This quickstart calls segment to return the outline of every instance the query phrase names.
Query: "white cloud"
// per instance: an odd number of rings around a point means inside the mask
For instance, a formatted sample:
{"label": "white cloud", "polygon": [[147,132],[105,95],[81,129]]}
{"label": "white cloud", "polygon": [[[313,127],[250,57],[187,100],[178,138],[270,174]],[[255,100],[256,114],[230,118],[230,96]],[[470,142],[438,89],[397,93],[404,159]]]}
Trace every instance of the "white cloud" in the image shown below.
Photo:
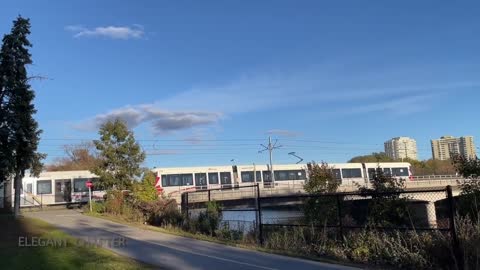
{"label": "white cloud", "polygon": [[78,25],[70,25],[65,27],[65,30],[69,31],[74,33],[74,38],[89,37],[102,37],[114,39],[121,39],[125,40],[130,39],[138,39],[143,37],[145,33],[144,32],[143,26],[137,24],[130,26],[105,26],[92,28],[88,28]]}
{"label": "white cloud", "polygon": [[134,128],[144,123],[148,123],[151,127],[154,133],[159,134],[174,131],[193,128],[194,127],[212,124],[217,122],[221,118],[222,114],[217,112],[195,111],[171,111],[160,109],[151,104],[143,104],[145,105],[129,106],[113,110],[103,114],[99,114],[79,124],[75,125],[76,128],[82,130],[95,130],[104,123],[109,120],[118,119],[125,121],[130,128]]}

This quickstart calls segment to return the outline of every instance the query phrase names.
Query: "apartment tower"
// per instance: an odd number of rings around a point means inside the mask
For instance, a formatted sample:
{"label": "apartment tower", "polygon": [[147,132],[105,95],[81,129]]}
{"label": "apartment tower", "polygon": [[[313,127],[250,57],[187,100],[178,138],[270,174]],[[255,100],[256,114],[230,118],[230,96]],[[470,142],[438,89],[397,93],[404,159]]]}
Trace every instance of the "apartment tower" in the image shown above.
{"label": "apartment tower", "polygon": [[415,140],[411,138],[407,137],[397,137],[391,139],[384,143],[385,151],[386,155],[391,158],[396,160],[408,158],[409,159],[418,160],[417,151],[417,145]]}
{"label": "apartment tower", "polygon": [[473,136],[466,136],[457,138],[452,136],[444,136],[439,139],[431,140],[431,144],[432,152],[433,159],[442,160],[446,160],[450,159],[452,155],[459,154],[469,158],[474,158],[476,155],[476,150],[474,142]]}

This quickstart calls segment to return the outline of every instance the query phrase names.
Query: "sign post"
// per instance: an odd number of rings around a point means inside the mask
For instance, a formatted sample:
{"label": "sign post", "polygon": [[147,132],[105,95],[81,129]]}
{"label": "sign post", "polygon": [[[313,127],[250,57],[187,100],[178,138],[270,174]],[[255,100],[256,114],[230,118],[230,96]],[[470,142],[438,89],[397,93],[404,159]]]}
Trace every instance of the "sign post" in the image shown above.
{"label": "sign post", "polygon": [[92,198],[91,189],[93,185],[93,184],[89,179],[86,183],[87,188],[88,186],[89,192],[89,200],[90,212],[92,212],[92,201],[91,203]]}

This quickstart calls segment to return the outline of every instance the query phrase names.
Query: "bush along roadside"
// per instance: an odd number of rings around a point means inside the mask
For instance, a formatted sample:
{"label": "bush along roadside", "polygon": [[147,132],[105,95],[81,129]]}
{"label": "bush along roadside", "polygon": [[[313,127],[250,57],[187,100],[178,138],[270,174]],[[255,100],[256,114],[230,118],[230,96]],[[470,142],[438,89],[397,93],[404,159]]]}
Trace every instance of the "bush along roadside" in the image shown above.
{"label": "bush along roadside", "polygon": [[[351,231],[343,235],[343,239],[338,239],[338,235],[335,230],[327,228],[323,229],[302,227],[270,227],[264,234],[264,246],[259,246],[256,242],[257,236],[255,231],[233,230],[226,224],[222,222],[222,214],[220,204],[214,201],[209,202],[204,210],[187,217],[180,212],[176,200],[161,198],[151,201],[141,201],[128,194],[116,191],[108,192],[105,202],[94,202],[92,208],[95,213],[119,217],[127,221],[157,226],[174,231],[183,231],[196,235],[200,235],[229,243],[235,243],[250,246],[256,248],[264,248],[270,251],[315,259],[327,258],[345,262],[349,262],[401,269],[456,269],[456,264],[450,236],[446,233],[441,232],[389,231],[377,231],[367,228]],[[464,260],[465,269],[480,269],[480,222],[474,222],[468,217],[457,217],[458,230],[460,246],[464,255]]]}

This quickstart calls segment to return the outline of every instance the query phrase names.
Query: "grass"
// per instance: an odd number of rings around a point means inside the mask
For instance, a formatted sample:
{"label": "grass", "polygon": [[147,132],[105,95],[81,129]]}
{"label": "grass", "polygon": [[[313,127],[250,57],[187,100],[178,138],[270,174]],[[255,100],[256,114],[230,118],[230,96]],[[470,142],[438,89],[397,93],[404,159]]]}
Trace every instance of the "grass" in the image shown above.
{"label": "grass", "polygon": [[[104,248],[78,245],[76,239],[57,229],[48,223],[32,218],[23,218],[16,219],[11,215],[0,215],[0,259],[1,265],[7,267],[4,269],[33,269],[37,270],[46,269],[113,269],[117,270],[144,269],[152,269],[152,267],[134,260],[120,256]],[[51,239],[67,244],[55,246],[51,245],[42,247],[25,247],[19,246],[19,237],[38,237],[42,239]]]}

